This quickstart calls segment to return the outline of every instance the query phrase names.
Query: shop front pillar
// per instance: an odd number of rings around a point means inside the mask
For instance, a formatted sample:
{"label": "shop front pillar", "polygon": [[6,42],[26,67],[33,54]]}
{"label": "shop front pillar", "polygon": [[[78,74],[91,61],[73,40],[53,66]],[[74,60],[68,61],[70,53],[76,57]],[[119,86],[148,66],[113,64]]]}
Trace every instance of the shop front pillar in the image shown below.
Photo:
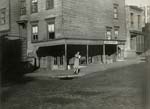
{"label": "shop front pillar", "polygon": [[119,56],[118,45],[116,45],[116,60],[118,60]]}
{"label": "shop front pillar", "polygon": [[89,45],[87,45],[86,48],[86,54],[87,52],[86,57],[87,59],[86,60],[88,65],[89,63],[88,59],[89,61]]}
{"label": "shop front pillar", "polygon": [[67,62],[67,44],[65,42],[65,65],[66,71],[68,69]]}
{"label": "shop front pillar", "polygon": [[104,43],[103,48],[103,62],[105,65],[106,61],[106,47]]}

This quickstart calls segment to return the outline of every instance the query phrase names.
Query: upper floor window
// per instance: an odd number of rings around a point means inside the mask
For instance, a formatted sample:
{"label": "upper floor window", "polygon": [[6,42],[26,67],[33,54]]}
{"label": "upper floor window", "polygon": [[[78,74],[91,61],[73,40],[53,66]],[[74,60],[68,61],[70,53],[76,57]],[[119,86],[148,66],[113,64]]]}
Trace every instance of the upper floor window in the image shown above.
{"label": "upper floor window", "polygon": [[46,0],[46,9],[53,9],[54,7],[54,0]]}
{"label": "upper floor window", "polygon": [[113,10],[114,16],[113,14],[114,19],[118,19],[118,7],[119,5],[118,4],[114,4]]}
{"label": "upper floor window", "polygon": [[130,21],[132,28],[134,24],[134,14],[132,13],[130,13]]}
{"label": "upper floor window", "polygon": [[140,15],[136,16],[138,17],[138,28],[140,28],[141,20],[141,16]]}
{"label": "upper floor window", "polygon": [[25,15],[26,13],[26,0],[20,0],[20,13],[21,15]]}
{"label": "upper floor window", "polygon": [[38,0],[31,0],[31,13],[35,13],[38,12]]}
{"label": "upper floor window", "polygon": [[32,26],[32,40],[33,42],[38,41],[38,26],[39,25],[35,24],[33,25]]}
{"label": "upper floor window", "polygon": [[119,27],[114,27],[114,32],[115,38],[116,40],[119,36]]}
{"label": "upper floor window", "polygon": [[48,35],[48,39],[55,39],[55,19],[53,18],[54,19],[50,19],[47,21]]}
{"label": "upper floor window", "polygon": [[112,38],[112,28],[111,27],[107,27],[106,30],[106,38],[107,40],[111,40]]}
{"label": "upper floor window", "polygon": [[1,9],[0,12],[0,24],[2,25],[6,23],[6,9],[4,8],[5,9]]}

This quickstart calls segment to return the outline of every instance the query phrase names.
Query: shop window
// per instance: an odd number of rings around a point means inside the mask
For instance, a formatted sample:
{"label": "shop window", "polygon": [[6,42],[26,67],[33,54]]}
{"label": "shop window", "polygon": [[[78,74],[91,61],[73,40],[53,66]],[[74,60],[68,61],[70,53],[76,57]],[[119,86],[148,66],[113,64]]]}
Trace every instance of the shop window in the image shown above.
{"label": "shop window", "polygon": [[55,65],[59,64],[57,62],[57,57],[54,57],[54,65]]}
{"label": "shop window", "polygon": [[133,27],[134,23],[134,14],[132,13],[130,13],[130,15],[131,27]]}
{"label": "shop window", "polygon": [[63,65],[63,56],[61,56],[60,59],[60,65]]}

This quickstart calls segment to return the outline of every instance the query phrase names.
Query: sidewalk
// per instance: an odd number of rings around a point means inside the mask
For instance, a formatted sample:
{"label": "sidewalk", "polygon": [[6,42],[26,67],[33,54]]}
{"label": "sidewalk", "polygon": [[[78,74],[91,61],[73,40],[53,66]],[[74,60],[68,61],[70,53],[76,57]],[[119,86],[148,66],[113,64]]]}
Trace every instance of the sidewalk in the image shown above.
{"label": "sidewalk", "polygon": [[132,59],[127,59],[123,61],[119,61],[112,64],[90,64],[87,66],[81,66],[80,71],[81,72],[77,75],[73,74],[73,69],[71,70],[67,70],[63,71],[61,70],[53,71],[41,69],[38,70],[33,73],[26,74],[25,76],[29,77],[40,78],[50,78],[48,77],[55,78],[72,78],[81,77],[88,74],[100,71],[104,71],[110,69],[122,67],[128,66],[133,64],[137,64],[143,62],[141,58],[136,58]]}

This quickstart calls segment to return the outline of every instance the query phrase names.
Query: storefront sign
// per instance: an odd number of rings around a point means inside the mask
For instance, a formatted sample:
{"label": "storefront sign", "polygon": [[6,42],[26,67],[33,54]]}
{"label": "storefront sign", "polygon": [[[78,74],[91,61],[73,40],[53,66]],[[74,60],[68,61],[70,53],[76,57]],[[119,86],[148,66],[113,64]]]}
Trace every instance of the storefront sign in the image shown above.
{"label": "storefront sign", "polygon": [[104,41],[104,44],[118,44],[118,41]]}

